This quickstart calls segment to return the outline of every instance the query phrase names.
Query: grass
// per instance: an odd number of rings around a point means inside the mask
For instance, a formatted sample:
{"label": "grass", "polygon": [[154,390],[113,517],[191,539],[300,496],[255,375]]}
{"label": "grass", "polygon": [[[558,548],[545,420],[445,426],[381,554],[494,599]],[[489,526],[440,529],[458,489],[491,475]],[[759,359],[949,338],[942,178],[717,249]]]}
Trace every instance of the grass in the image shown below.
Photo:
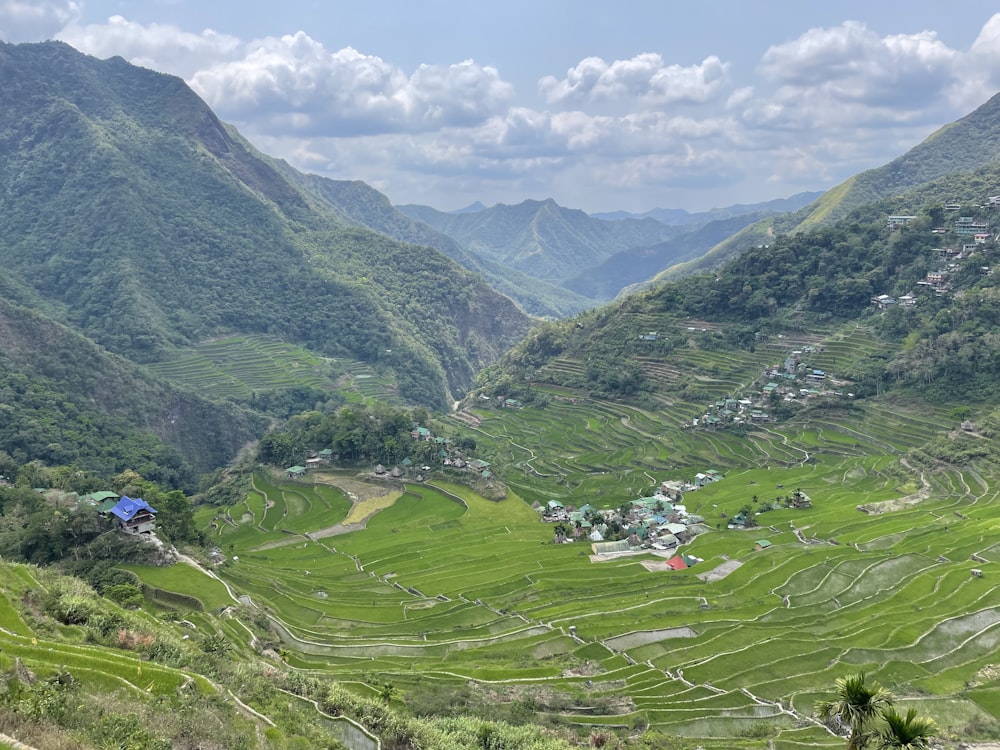
{"label": "grass", "polygon": [[143,583],[148,584],[158,589],[186,595],[198,600],[206,610],[218,610],[233,604],[233,600],[221,582],[206,575],[196,568],[181,564],[165,567],[146,566],[123,564],[121,567],[135,573]]}
{"label": "grass", "polygon": [[[366,530],[260,550],[249,537],[235,547],[240,562],[220,571],[233,586],[273,612],[286,629],[286,645],[298,652],[291,662],[349,682],[375,671],[392,679],[404,695],[417,674],[442,680],[549,689],[580,699],[589,691],[627,697],[635,708],[598,717],[576,712],[561,719],[590,726],[626,724],[637,716],[657,730],[691,737],[737,736],[759,721],[768,722],[787,748],[801,741],[826,743],[747,696],[809,708],[845,672],[865,668],[891,686],[916,686],[933,695],[947,684],[957,692],[1000,643],[1000,617],[989,605],[995,584],[969,576],[970,562],[938,562],[966,543],[966,534],[942,532],[934,515],[951,501],[943,496],[895,514],[868,517],[855,510],[859,496],[871,501],[898,495],[892,456],[857,455],[833,450],[854,440],[827,427],[799,432],[783,431],[761,442],[810,446],[810,460],[793,465],[733,465],[746,457],[725,435],[715,435],[714,454],[731,456],[724,480],[685,497],[687,508],[712,520],[730,514],[756,494],[760,508],[788,488],[800,488],[814,498],[811,510],[770,510],[759,516],[762,528],[749,532],[721,531],[700,536],[688,549],[712,566],[728,557],[744,564],[727,577],[707,585],[696,578],[697,568],[679,573],[649,574],[633,557],[594,566],[582,545],[550,545],[551,531],[515,492],[502,502],[491,502],[458,485],[408,485],[405,492],[356,502],[345,520],[368,517]],[[604,405],[580,421],[567,435],[561,463],[565,472],[587,450],[632,451],[651,424],[646,414]],[[319,524],[315,488],[260,481],[255,486],[271,508],[282,507],[283,524],[308,532],[309,520]],[[561,486],[560,497],[615,507],[628,497],[628,473],[619,474],[616,494],[579,489],[600,482],[588,469]],[[551,429],[527,409],[501,416],[512,444],[531,445],[525,432]],[[609,439],[599,429],[620,433],[623,415],[633,420],[631,444]],[[975,710],[996,717],[994,695],[983,688]],[[657,638],[654,632],[689,627],[692,638]],[[814,542],[803,545],[788,527],[792,523]],[[771,538],[770,550],[753,551],[754,539]],[[981,522],[992,528],[993,514],[984,507]],[[684,686],[679,676],[709,690]],[[571,624],[582,644],[568,637]],[[947,678],[935,687],[935,674]]]}

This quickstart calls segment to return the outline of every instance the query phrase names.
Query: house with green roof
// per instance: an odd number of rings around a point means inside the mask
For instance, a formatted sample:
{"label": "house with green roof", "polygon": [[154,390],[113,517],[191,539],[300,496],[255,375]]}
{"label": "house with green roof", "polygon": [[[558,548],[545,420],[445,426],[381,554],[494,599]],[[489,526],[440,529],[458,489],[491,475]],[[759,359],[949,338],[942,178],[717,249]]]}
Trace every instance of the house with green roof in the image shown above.
{"label": "house with green roof", "polygon": [[80,507],[86,506],[97,509],[100,512],[107,513],[117,502],[120,496],[117,493],[109,491],[98,491],[79,497],[77,505]]}

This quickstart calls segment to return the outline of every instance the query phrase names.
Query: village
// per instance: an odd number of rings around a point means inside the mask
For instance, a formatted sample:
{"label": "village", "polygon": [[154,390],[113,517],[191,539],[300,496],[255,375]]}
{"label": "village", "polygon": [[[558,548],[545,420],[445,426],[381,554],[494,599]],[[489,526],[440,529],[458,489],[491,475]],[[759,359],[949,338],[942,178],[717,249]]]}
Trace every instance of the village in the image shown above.
{"label": "village", "polygon": [[[773,409],[777,404],[794,405],[821,398],[853,399],[849,381],[837,379],[829,373],[810,364],[810,359],[823,351],[823,347],[808,345],[789,352],[783,361],[765,368],[752,391],[745,396],[740,393],[725,397],[707,405],[704,413],[692,419],[688,427],[711,429],[777,421]],[[894,308],[911,308],[918,304],[920,291],[941,296],[952,291],[953,279],[971,263],[980,263],[974,269],[978,274],[991,275],[992,267],[984,262],[998,237],[991,234],[991,222],[981,216],[960,215],[947,226],[936,226],[930,231],[935,235],[951,236],[960,242],[960,247],[935,247],[930,252],[937,266],[916,283],[917,288],[895,297],[888,294],[873,295],[870,302],[878,311],[884,312]],[[919,218],[914,215],[889,215],[886,220],[886,228],[891,232],[897,231]],[[1000,208],[1000,196],[990,196],[980,208],[990,211]],[[944,212],[960,212],[964,207],[956,202],[944,205]],[[655,340],[656,334],[652,332],[638,336],[643,341]]]}
{"label": "village", "polygon": [[[450,438],[436,435],[427,427],[415,424],[409,434],[415,444],[427,444],[431,446],[430,450],[421,450],[420,454],[431,463],[422,463],[408,456],[390,469],[382,463],[376,464],[366,476],[371,479],[425,482],[428,474],[436,468],[474,475],[488,482],[493,479],[490,463],[481,459],[469,457],[470,443],[461,441],[457,444]],[[283,471],[287,479],[301,479],[307,474],[333,464],[339,458],[331,448],[318,451],[310,451],[303,464],[288,467]]]}
{"label": "village", "polygon": [[[555,524],[553,543],[590,542],[593,561],[602,561],[628,555],[651,553],[666,559],[666,567],[673,570],[682,570],[703,561],[699,558],[677,552],[679,546],[712,529],[703,516],[689,512],[683,502],[685,494],[722,480],[725,476],[715,470],[696,473],[691,481],[668,480],[662,481],[653,495],[626,502],[620,508],[599,510],[589,503],[576,507],[554,499],[545,504],[534,502],[533,507],[544,522]],[[775,507],[811,508],[811,499],[798,489],[771,504],[757,504],[756,496],[725,524],[729,530],[750,530],[757,526],[756,516]],[[764,549],[772,545],[766,538],[755,541],[755,549]]]}

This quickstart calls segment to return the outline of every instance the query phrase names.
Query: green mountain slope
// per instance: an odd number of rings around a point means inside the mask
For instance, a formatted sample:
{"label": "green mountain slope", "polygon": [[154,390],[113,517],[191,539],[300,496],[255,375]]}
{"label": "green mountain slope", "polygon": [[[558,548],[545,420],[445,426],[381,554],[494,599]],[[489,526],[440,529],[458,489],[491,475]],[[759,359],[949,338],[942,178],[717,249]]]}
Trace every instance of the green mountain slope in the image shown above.
{"label": "green mountain slope", "polygon": [[244,444],[260,434],[267,422],[260,416],[231,404],[211,402],[199,395],[176,388],[125,359],[109,353],[73,331],[24,308],[0,299],[0,449],[20,464],[35,460],[51,466],[65,465],[106,477],[128,469],[137,470],[151,481],[193,489],[198,476],[228,462]]}
{"label": "green mountain slope", "polygon": [[447,214],[422,206],[399,206],[401,211],[451,237],[468,249],[486,258],[517,269],[536,277],[561,282],[578,275],[581,270],[594,267],[617,253],[636,247],[648,247],[676,235],[681,231],[651,219],[609,222],[593,218],[581,211],[561,207],[551,200],[527,201],[511,206],[502,204],[474,213]]}
{"label": "green mountain slope", "polygon": [[592,305],[592,301],[554,284],[479,255],[464,248],[452,238],[394,208],[386,196],[361,181],[337,181],[315,175],[305,175],[283,164],[284,174],[329,206],[349,223],[365,227],[403,242],[433,247],[454,260],[465,268],[482,276],[497,290],[515,300],[530,314],[545,317],[565,317],[581,311]]}
{"label": "green mountain slope", "polygon": [[54,314],[110,349],[140,361],[154,361],[171,349],[225,332],[271,333],[330,354],[346,354],[397,372],[405,399],[439,406],[528,329],[527,317],[479,278],[432,249],[399,242],[344,222],[344,216],[296,185],[217,118],[181,80],[132,66],[119,59],[101,61],[79,54],[62,43],[0,46],[0,237],[0,259],[23,291],[47,299]]}

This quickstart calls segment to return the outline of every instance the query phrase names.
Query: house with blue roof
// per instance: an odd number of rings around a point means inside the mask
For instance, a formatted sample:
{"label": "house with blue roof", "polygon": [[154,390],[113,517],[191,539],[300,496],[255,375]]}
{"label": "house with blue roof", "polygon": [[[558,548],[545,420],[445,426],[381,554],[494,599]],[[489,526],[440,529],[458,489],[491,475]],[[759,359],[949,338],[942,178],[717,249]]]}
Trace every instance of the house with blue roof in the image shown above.
{"label": "house with blue roof", "polygon": [[115,519],[121,529],[128,534],[150,533],[155,530],[155,515],[157,511],[140,498],[130,498],[126,496],[122,496],[118,503],[110,509],[110,513]]}

